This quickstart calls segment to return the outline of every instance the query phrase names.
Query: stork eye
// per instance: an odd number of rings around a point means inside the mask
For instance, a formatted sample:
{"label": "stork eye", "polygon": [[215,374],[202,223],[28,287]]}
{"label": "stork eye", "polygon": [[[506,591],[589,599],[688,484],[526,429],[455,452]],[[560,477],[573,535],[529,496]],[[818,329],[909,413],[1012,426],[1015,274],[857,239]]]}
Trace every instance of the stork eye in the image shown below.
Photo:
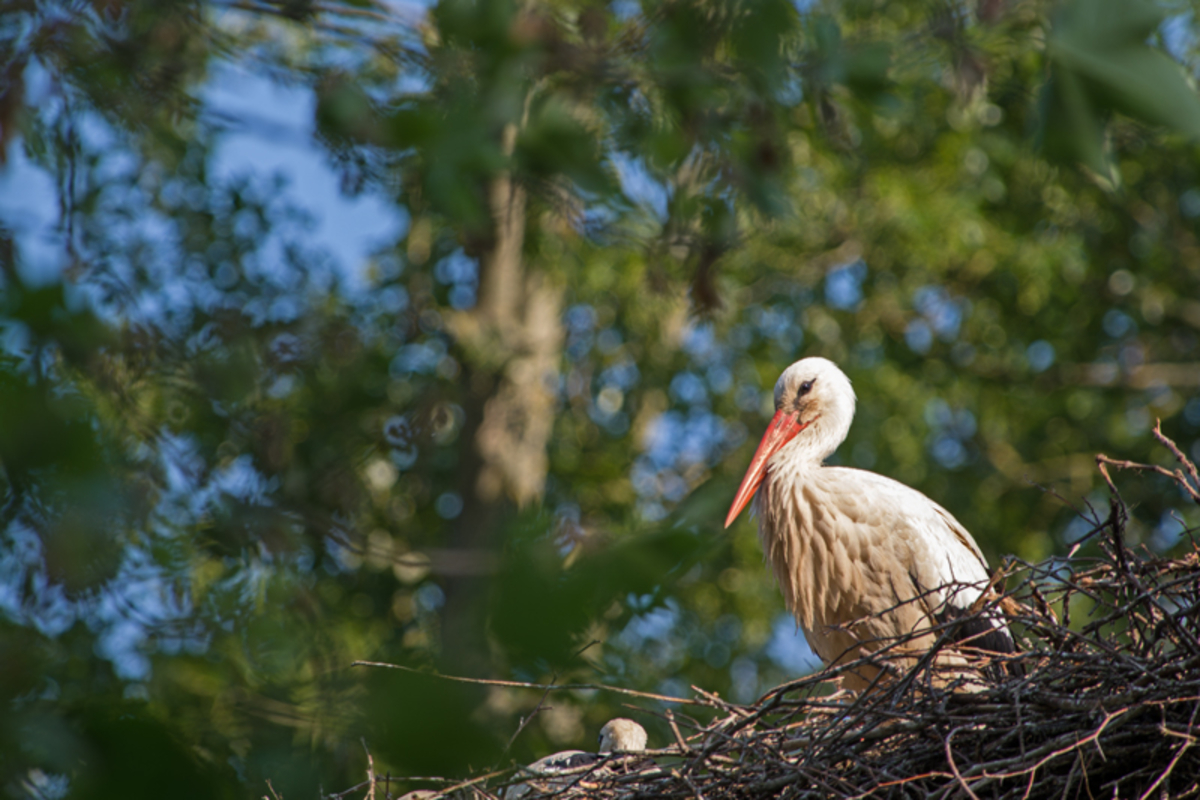
{"label": "stork eye", "polygon": [[798,396],[803,396],[809,392],[812,388],[815,380],[808,380],[801,384],[799,389]]}

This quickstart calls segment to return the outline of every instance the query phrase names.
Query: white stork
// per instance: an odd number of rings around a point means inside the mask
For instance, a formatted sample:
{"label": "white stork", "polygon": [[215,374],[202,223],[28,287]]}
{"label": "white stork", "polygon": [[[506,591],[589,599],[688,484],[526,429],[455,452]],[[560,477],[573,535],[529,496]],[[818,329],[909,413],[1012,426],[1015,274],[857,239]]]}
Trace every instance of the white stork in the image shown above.
{"label": "white stork", "polygon": [[[870,471],[822,464],[847,437],[857,401],[849,379],[833,362],[813,356],[796,362],[784,371],[775,385],[775,414],[752,459],[724,524],[728,528],[755,493],[761,543],[789,608],[810,645],[825,663],[837,665],[889,647],[911,654],[928,650],[936,639],[935,627],[965,615],[986,589],[990,578],[986,560],[969,532],[945,509],[915,489]],[[955,633],[960,644],[1000,653],[1014,653],[1014,641],[1000,616],[992,614],[966,618]],[[855,691],[867,688],[880,672],[874,668],[845,673],[842,685]],[[940,663],[963,663],[960,656],[947,655]]]}

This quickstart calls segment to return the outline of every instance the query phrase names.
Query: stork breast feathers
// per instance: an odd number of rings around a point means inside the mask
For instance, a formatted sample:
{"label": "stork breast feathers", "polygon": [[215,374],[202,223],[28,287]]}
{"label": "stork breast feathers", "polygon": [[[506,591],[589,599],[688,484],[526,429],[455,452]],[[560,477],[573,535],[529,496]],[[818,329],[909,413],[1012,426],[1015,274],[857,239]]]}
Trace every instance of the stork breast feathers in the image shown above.
{"label": "stork breast feathers", "polygon": [[803,480],[780,486],[769,477],[769,496],[778,501],[768,503],[763,511],[761,531],[766,539],[783,533],[798,541],[785,549],[799,557],[805,550],[814,560],[811,579],[820,584],[842,584],[853,580],[883,586],[907,586],[916,581],[925,592],[950,584],[974,584],[989,579],[986,564],[976,544],[949,513],[917,491],[879,474],[842,467],[823,467],[805,476]]}

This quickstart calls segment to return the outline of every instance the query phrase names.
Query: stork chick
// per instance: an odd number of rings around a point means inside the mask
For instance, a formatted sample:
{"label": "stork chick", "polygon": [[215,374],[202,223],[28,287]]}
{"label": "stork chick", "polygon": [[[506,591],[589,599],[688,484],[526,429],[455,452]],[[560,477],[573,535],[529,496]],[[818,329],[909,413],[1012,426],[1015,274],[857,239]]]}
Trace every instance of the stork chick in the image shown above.
{"label": "stork chick", "polygon": [[[849,379],[833,362],[814,356],[795,362],[782,373],[775,386],[775,414],[753,457],[725,521],[727,528],[755,494],[760,541],[789,608],[813,650],[827,664],[838,665],[890,647],[911,654],[901,662],[908,663],[935,643],[939,624],[967,616],[957,629],[957,642],[968,647],[1000,653],[1015,652],[1012,636],[998,614],[970,617],[969,610],[987,588],[990,574],[984,556],[968,531],[945,509],[921,493],[890,478],[872,472],[823,463],[846,438],[854,415],[856,398]],[[869,666],[843,674],[843,687],[857,691],[869,687],[881,669]],[[962,656],[948,651],[939,663],[966,663]]]}
{"label": "stork chick", "polygon": [[648,740],[648,734],[640,724],[627,718],[614,718],[604,725],[599,732],[599,751],[600,755],[614,753],[637,753],[645,750]]}
{"label": "stork chick", "polygon": [[506,790],[506,800],[515,800],[531,794],[555,793],[577,786],[586,790],[585,779],[589,776],[611,775],[619,767],[640,770],[647,759],[640,759],[638,764],[632,765],[620,756],[627,754],[635,754],[645,750],[648,739],[647,733],[641,725],[627,718],[613,718],[600,729],[598,753],[576,750],[563,751],[540,759],[522,769],[525,782],[511,786]]}

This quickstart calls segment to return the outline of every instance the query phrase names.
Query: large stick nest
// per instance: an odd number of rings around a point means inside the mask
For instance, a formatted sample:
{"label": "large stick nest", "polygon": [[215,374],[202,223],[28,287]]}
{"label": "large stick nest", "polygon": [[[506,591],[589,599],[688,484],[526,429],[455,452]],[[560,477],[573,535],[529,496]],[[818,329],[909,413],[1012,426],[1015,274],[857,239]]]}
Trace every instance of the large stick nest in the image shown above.
{"label": "large stick nest", "polygon": [[[995,583],[1014,587],[989,601],[1004,609],[1022,652],[1010,658],[1025,669],[986,669],[946,676],[933,652],[916,666],[857,696],[832,690],[833,669],[777,687],[750,706],[731,704],[698,688],[694,703],[717,713],[707,724],[677,712],[666,714],[677,743],[641,756],[618,756],[533,788],[524,797],[679,798],[810,797],[1147,798],[1200,796],[1200,548],[1189,530],[1181,557],[1163,558],[1125,545],[1126,509],[1110,479],[1112,505],[1085,539],[1093,557],[1064,557],[1037,564],[1009,561]],[[442,790],[460,796],[499,798],[523,777],[510,769]],[[1149,469],[1168,475],[1198,503],[1200,483],[1194,466],[1169,442],[1187,472],[1097,458],[1106,481],[1106,466]]]}

